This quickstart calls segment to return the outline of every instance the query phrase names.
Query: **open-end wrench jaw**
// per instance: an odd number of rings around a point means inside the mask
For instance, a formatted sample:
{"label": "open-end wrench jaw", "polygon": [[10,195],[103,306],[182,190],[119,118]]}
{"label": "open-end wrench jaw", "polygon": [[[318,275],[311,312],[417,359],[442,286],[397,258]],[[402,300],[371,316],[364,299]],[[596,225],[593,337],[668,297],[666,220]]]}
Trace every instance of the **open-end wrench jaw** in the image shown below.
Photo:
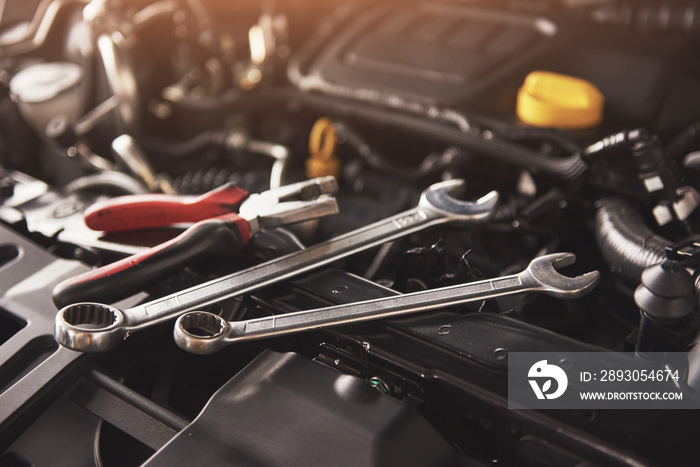
{"label": "open-end wrench jaw", "polygon": [[489,220],[495,213],[495,208],[498,202],[499,196],[498,192],[492,191],[483,196],[475,201],[466,201],[456,198],[464,194],[465,182],[461,179],[453,179],[432,185],[423,192],[419,204],[422,209],[430,210],[439,212],[448,216],[455,220],[473,221],[480,220]]}
{"label": "open-end wrench jaw", "polygon": [[520,274],[523,276],[523,282],[539,288],[543,293],[560,298],[577,298],[585,295],[598,284],[601,274],[597,271],[592,271],[573,278],[559,273],[558,269],[574,264],[576,258],[573,253],[561,252],[540,257],[533,259],[527,269]]}

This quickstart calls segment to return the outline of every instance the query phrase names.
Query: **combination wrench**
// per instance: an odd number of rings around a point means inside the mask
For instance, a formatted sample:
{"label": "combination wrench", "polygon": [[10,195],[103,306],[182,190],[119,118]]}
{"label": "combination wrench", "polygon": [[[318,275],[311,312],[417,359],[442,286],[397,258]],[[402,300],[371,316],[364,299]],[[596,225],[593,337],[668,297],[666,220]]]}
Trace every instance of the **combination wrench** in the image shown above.
{"label": "combination wrench", "polygon": [[219,316],[208,312],[195,311],[184,314],[176,321],[174,336],[176,344],[186,351],[197,354],[211,354],[235,342],[275,336],[327,326],[345,324],[400,315],[525,292],[538,292],[561,298],[577,298],[586,294],[598,283],[600,275],[596,270],[574,278],[561,275],[556,269],[575,263],[575,256],[571,253],[556,253],[533,259],[524,271],[513,275],[413,293],[358,302],[243,321],[228,322]]}
{"label": "combination wrench", "polygon": [[435,225],[453,222],[484,222],[494,215],[499,193],[492,191],[474,202],[460,200],[452,196],[464,188],[464,181],[456,179],[442,182],[432,185],[423,191],[418,206],[412,209],[310,247],[252,267],[123,311],[107,304],[83,302],[65,306],[57,313],[55,323],[55,337],[60,344],[74,350],[96,352],[109,350],[127,338],[132,332],[145,328],[208,305],[219,302],[304,273],[350,255]]}

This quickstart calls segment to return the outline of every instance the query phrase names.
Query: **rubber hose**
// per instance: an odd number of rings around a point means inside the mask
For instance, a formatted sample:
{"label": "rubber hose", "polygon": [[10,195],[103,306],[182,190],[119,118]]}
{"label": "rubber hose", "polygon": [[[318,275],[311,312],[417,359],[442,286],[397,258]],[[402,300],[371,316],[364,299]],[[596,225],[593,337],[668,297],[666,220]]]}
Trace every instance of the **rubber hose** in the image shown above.
{"label": "rubber hose", "polygon": [[397,112],[387,109],[365,105],[349,100],[342,100],[319,94],[308,93],[300,97],[301,103],[326,112],[330,109],[336,114],[363,119],[375,123],[394,126],[416,134],[442,140],[450,145],[470,150],[504,163],[544,173],[561,180],[576,180],[588,169],[579,152],[562,158],[556,158],[543,155],[539,152],[499,138],[488,139],[471,133],[466,133],[457,128],[418,116]]}
{"label": "rubber hose", "polygon": [[668,144],[665,150],[665,157],[680,160],[684,157],[691,151],[695,149],[698,143],[700,143],[700,122],[695,122],[684,130]]}
{"label": "rubber hose", "polygon": [[187,173],[178,177],[173,181],[173,185],[179,193],[190,195],[204,193],[221,186],[229,182],[235,183],[239,181],[230,170],[211,167],[212,168],[201,169]]}
{"label": "rubber hose", "polygon": [[613,271],[621,274],[624,279],[634,285],[639,284],[641,280],[641,274],[646,267],[656,264],[666,259],[665,248],[671,245],[671,241],[656,234],[645,225],[638,208],[633,207],[629,202],[619,198],[607,198],[599,201],[596,214],[596,239],[600,250]]}
{"label": "rubber hose", "polygon": [[495,134],[509,140],[518,142],[523,140],[536,141],[545,141],[554,144],[565,151],[572,154],[580,152],[581,148],[576,141],[563,131],[547,129],[533,128],[522,128],[515,127],[494,131]]}
{"label": "rubber hose", "polygon": [[221,186],[226,183],[233,183],[238,186],[251,192],[260,192],[269,188],[269,180],[267,173],[251,171],[247,172],[234,172],[228,169],[211,167],[187,173],[178,177],[173,181],[173,185],[180,194],[199,194],[204,193]]}
{"label": "rubber hose", "polygon": [[128,175],[121,172],[109,171],[103,171],[81,177],[74,180],[67,185],[65,189],[68,193],[73,193],[83,191],[102,191],[109,190],[122,194],[139,194],[150,193],[146,186],[136,179]]}

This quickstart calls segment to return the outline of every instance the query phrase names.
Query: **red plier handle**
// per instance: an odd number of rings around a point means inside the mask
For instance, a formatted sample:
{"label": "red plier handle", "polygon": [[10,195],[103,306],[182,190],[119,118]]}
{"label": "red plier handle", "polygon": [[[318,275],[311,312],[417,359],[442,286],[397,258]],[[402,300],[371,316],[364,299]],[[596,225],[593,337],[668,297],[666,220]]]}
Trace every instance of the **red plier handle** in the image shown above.
{"label": "red plier handle", "polygon": [[337,182],[330,176],[294,183],[253,195],[229,184],[198,197],[183,197],[163,195],[140,195],[117,198],[96,205],[85,214],[86,224],[93,229],[111,232],[157,227],[187,222],[196,222],[176,238],[144,252],[88,272],[58,284],[53,291],[54,303],[60,307],[73,303],[98,300],[111,303],[140,291],[145,287],[168,277],[183,268],[198,262],[222,257],[240,251],[256,231],[338,213],[336,198],[326,196],[337,191]]}
{"label": "red plier handle", "polygon": [[178,236],[169,241],[147,250],[63,281],[54,288],[52,296],[55,304],[60,307],[73,303],[95,300],[97,296],[103,301],[111,303],[143,290],[145,284],[153,284],[194,263],[236,253],[242,249],[251,237],[250,224],[234,212],[214,218],[204,220],[194,224]]}
{"label": "red plier handle", "polygon": [[84,213],[84,221],[89,228],[110,233],[123,231],[162,227],[179,223],[192,223],[238,211],[242,202],[249,198],[250,192],[228,184],[197,197],[157,194],[133,195],[119,197],[95,204]]}

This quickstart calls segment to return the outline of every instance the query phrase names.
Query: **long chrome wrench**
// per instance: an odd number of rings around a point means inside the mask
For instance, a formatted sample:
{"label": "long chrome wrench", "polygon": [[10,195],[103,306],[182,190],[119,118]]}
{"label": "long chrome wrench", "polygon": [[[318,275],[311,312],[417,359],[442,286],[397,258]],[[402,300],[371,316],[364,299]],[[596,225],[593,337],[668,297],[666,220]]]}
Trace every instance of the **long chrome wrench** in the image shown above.
{"label": "long chrome wrench", "polygon": [[556,269],[573,263],[576,257],[571,253],[557,253],[535,258],[524,271],[513,275],[408,294],[364,301],[243,321],[228,322],[219,316],[211,313],[195,311],[184,314],[178,318],[174,331],[175,343],[186,351],[197,354],[210,354],[236,342],[280,335],[323,327],[382,318],[429,310],[442,307],[526,292],[538,292],[562,298],[577,298],[586,294],[598,283],[600,275],[596,270],[574,278],[561,275]]}
{"label": "long chrome wrench", "polygon": [[464,187],[464,180],[450,180],[432,185],[423,192],[418,206],[412,209],[305,249],[170,295],[123,311],[113,306],[97,303],[78,303],[66,306],[57,313],[55,324],[55,337],[60,344],[74,350],[96,352],[109,350],[127,338],[131,332],[162,322],[198,308],[222,301],[292,277],[322,266],[342,258],[434,225],[452,222],[476,222],[488,220],[494,213],[499,194],[493,191],[474,202],[460,201],[451,195]]}

